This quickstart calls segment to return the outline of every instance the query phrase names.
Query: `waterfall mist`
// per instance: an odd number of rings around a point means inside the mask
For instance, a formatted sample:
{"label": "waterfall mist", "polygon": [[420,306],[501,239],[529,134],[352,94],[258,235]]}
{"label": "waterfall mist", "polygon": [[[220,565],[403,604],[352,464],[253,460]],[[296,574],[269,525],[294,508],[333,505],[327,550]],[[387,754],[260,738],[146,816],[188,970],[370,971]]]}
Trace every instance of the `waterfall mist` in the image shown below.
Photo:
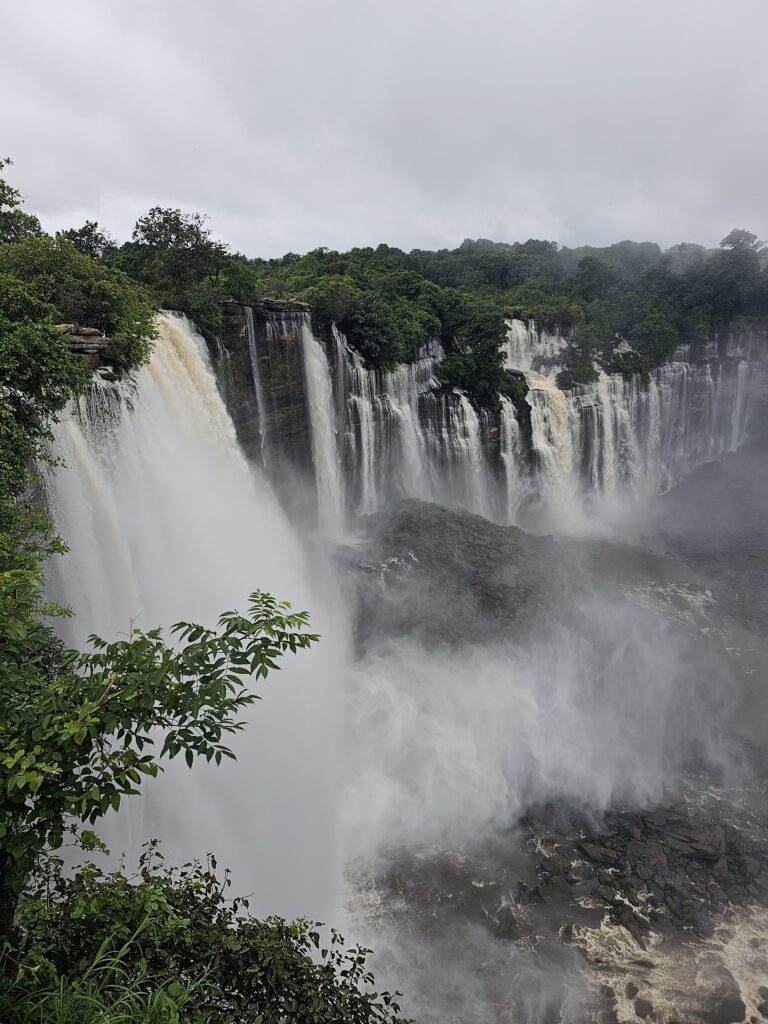
{"label": "waterfall mist", "polygon": [[76,610],[77,616],[64,624],[68,640],[82,646],[92,631],[108,638],[127,632],[132,620],[144,629],[185,619],[212,624],[221,611],[245,607],[249,593],[260,588],[311,612],[312,628],[324,635],[321,645],[286,660],[258,689],[265,699],[249,710],[247,728],[233,739],[238,761],[220,767],[197,765],[191,771],[176,761],[104,830],[116,851],[156,836],[163,840],[169,858],[180,860],[213,852],[232,869],[238,892],[254,892],[253,905],[257,913],[327,915],[335,904],[338,867],[335,842],[337,686],[345,643],[341,615],[320,559],[312,563],[273,495],[245,462],[211,370],[204,343],[184,317],[163,314],[152,360],[137,376],[133,390],[100,383],[83,407],[71,411],[56,430],[56,447],[66,462],[47,481],[56,521],[71,550],[51,563],[53,595]]}
{"label": "waterfall mist", "polygon": [[[488,862],[534,885],[521,848],[525,820],[537,807],[579,813],[598,830],[614,810],[643,814],[697,786],[746,785],[760,767],[768,704],[760,684],[768,663],[761,621],[744,616],[742,582],[708,559],[739,517],[739,495],[748,494],[753,512],[728,557],[753,577],[750,608],[768,606],[752,560],[768,499],[747,481],[764,478],[765,462],[740,449],[753,427],[760,375],[747,347],[692,364],[681,358],[641,379],[602,375],[596,384],[562,392],[539,361],[562,350],[565,338],[516,321],[509,323],[507,361],[527,382],[524,401],[503,397],[494,414],[439,384],[440,345],[429,345],[414,363],[385,372],[368,368],[338,329],[316,336],[306,312],[276,307],[260,335],[252,310],[232,311],[234,355],[221,344],[212,366],[205,344],[184,317],[164,314],[153,358],[132,386],[101,383],[56,429],[56,446],[67,464],[48,477],[50,499],[71,554],[52,563],[52,591],[80,614],[64,627],[79,646],[91,630],[106,635],[190,618],[208,622],[262,588],[308,611],[323,641],[271,675],[236,744],[238,763],[214,768],[173,766],[107,828],[117,850],[159,835],[175,860],[214,851],[257,911],[346,920],[353,934],[379,950],[380,984],[412,989],[407,1008],[445,1022],[500,1019],[514,996],[517,1020],[549,1020],[558,1005],[580,1020],[587,1005],[582,967],[552,928],[547,948],[498,945],[503,912],[513,904],[511,882],[485,884]],[[435,923],[457,886],[456,869],[477,901],[444,925]],[[686,476],[695,466],[723,456],[728,472],[726,501],[711,477]],[[691,520],[710,524],[706,536],[688,529]],[[242,381],[227,364],[242,355]]]}

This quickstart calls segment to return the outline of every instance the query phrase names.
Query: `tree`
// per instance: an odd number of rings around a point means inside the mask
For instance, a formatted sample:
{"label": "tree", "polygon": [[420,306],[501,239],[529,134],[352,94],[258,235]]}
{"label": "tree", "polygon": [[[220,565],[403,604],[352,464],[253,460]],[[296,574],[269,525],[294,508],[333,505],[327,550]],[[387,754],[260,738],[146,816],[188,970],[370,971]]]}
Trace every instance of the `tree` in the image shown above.
{"label": "tree", "polygon": [[206,217],[198,213],[185,214],[179,209],[155,207],[137,221],[132,234],[133,251],[139,255],[138,268],[147,278],[148,282],[162,288],[169,285],[178,292],[207,278],[215,278],[221,270],[227,247],[211,238],[211,232],[205,227]]}
{"label": "tree", "polygon": [[504,356],[501,348],[506,332],[503,314],[494,304],[473,298],[462,297],[459,306],[454,308],[451,319],[454,330],[449,342],[452,349],[441,364],[439,372],[444,384],[462,389],[479,404],[497,405],[499,393],[507,393],[513,385],[504,368]]}
{"label": "tree", "polygon": [[[0,177],[0,242],[12,242],[27,236],[38,236],[42,234],[42,230],[38,218],[21,210],[23,204],[21,193]],[[0,159],[0,171],[13,163],[9,158]]]}
{"label": "tree", "polygon": [[110,643],[92,636],[92,650],[84,653],[63,649],[44,618],[58,610],[44,601],[42,568],[11,568],[0,575],[0,791],[0,940],[12,938],[16,904],[43,849],[59,847],[69,821],[95,822],[111,809],[117,810],[124,796],[137,793],[144,777],[157,775],[163,759],[183,754],[189,766],[199,757],[218,762],[233,755],[222,739],[242,728],[241,712],[259,698],[249,687],[250,680],[265,677],[280,655],[307,647],[318,638],[306,631],[307,617],[259,591],[252,595],[248,614],[224,613],[214,630],[182,622],[172,627],[173,645],[157,630],[132,630],[128,638]]}
{"label": "tree", "polygon": [[594,383],[600,378],[595,363],[602,351],[604,335],[600,329],[600,325],[588,321],[577,326],[574,330],[568,344],[561,355],[554,359],[560,361],[563,367],[556,377],[557,386],[564,389],[570,389],[577,385],[585,385]]}
{"label": "tree", "polygon": [[733,228],[730,233],[721,240],[720,244],[721,248],[729,249],[754,250],[758,249],[760,245],[755,234],[745,229],[741,229]]}
{"label": "tree", "polygon": [[632,328],[629,339],[632,346],[642,352],[648,353],[655,364],[665,361],[671,356],[678,342],[677,332],[663,312],[651,312],[641,321]]}
{"label": "tree", "polygon": [[61,334],[53,325],[54,308],[36,296],[28,284],[11,274],[0,272],[0,385],[3,395],[0,411],[0,529],[9,529],[8,522],[27,486],[31,462],[45,457],[50,437],[49,424],[66,405],[71,398],[85,387],[89,379],[88,371],[68,350]]}
{"label": "tree", "polygon": [[118,250],[115,240],[106,232],[101,230],[97,222],[86,220],[83,226],[77,229],[69,229],[57,233],[57,237],[67,238],[80,253],[96,260],[101,260],[113,254]]}
{"label": "tree", "polygon": [[228,247],[212,239],[210,231],[205,227],[206,218],[199,213],[186,214],[178,209],[154,207],[136,222],[131,241],[122,246],[113,262],[133,278],[148,286],[160,306],[182,310],[193,318],[200,329],[209,334],[214,334],[221,317],[220,302],[227,297],[227,285],[224,271],[228,263],[236,261],[228,253]]}
{"label": "tree", "polygon": [[608,290],[615,281],[615,275],[611,268],[596,257],[590,255],[584,257],[580,262],[575,277],[575,282],[578,293],[589,302],[599,299],[604,298]]}
{"label": "tree", "polygon": [[100,263],[78,251],[69,238],[44,236],[25,237],[12,244],[0,245],[0,273],[7,273],[25,282],[31,294],[55,309],[57,317],[65,321],[98,328],[113,340],[111,354],[129,369],[142,364],[149,356],[155,332],[155,310],[146,291],[119,269]]}

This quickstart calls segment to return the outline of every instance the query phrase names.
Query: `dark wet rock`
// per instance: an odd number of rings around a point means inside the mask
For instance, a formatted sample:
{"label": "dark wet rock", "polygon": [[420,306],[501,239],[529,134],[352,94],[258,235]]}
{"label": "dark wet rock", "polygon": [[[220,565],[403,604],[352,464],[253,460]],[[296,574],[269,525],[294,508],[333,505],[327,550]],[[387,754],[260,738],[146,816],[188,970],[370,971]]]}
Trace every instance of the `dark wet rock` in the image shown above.
{"label": "dark wet rock", "polygon": [[590,861],[599,864],[614,864],[618,859],[618,854],[613,850],[606,847],[599,846],[596,844],[586,843],[588,844],[579,844],[579,848]]}
{"label": "dark wet rock", "polygon": [[511,905],[505,905],[500,908],[497,917],[497,924],[496,931],[497,935],[509,938],[514,937],[517,932],[517,922]]}
{"label": "dark wet rock", "polygon": [[[212,350],[219,381],[240,442],[248,456],[257,464],[269,463],[270,481],[289,508],[298,513],[314,506],[316,499],[311,453],[309,417],[304,378],[301,328],[308,306],[295,302],[266,299],[250,307],[233,301],[223,303],[221,323]],[[256,372],[260,381],[263,404],[260,411],[254,381]],[[258,365],[253,367],[254,354]]]}
{"label": "dark wet rock", "polygon": [[746,1019],[746,1007],[738,992],[727,992],[713,997],[702,1014],[702,1019],[708,1024],[736,1024]]}
{"label": "dark wet rock", "polygon": [[752,878],[756,877],[761,872],[761,864],[755,857],[747,855],[743,858],[742,867],[742,871],[747,877]]}
{"label": "dark wet rock", "polygon": [[649,1017],[653,1010],[653,1005],[648,999],[641,997],[634,1000],[634,1008],[636,1015],[642,1019]]}
{"label": "dark wet rock", "polygon": [[572,878],[576,881],[585,881],[594,879],[596,873],[590,864],[583,862],[577,862],[572,867],[570,873]]}
{"label": "dark wet rock", "polygon": [[766,1001],[761,1002],[757,1007],[758,1012],[763,1018],[768,1019],[768,1000],[764,1000]]}
{"label": "dark wet rock", "polygon": [[717,983],[717,989],[709,998],[703,1008],[702,1017],[705,1024],[736,1024],[746,1019],[746,1008],[738,984],[729,970],[721,964],[714,963],[708,971],[709,976]]}
{"label": "dark wet rock", "polygon": [[552,901],[570,901],[573,894],[572,888],[562,877],[553,877],[539,887],[540,894],[547,902]]}
{"label": "dark wet rock", "polygon": [[581,899],[589,897],[595,893],[597,886],[593,880],[584,880],[586,881],[575,883],[571,889],[572,895],[574,899]]}
{"label": "dark wet rock", "polygon": [[768,986],[759,986],[757,991],[760,998],[764,1000],[768,1000]]}
{"label": "dark wet rock", "polygon": [[720,858],[714,865],[712,868],[712,874],[720,880],[727,880],[730,874],[730,871],[728,863],[724,858]]}
{"label": "dark wet rock", "polygon": [[628,982],[625,988],[625,994],[628,999],[632,999],[639,993],[639,989],[636,984],[632,982]]}
{"label": "dark wet rock", "polygon": [[620,1024],[616,1011],[612,1009],[608,1009],[598,1012],[597,1021],[601,1024]]}

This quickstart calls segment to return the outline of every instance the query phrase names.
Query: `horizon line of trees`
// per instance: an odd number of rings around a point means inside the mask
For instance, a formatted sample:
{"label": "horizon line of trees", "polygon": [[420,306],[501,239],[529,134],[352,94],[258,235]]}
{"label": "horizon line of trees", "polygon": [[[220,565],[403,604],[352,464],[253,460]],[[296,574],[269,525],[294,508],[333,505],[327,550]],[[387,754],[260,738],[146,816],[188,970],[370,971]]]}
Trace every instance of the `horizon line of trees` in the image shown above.
{"label": "horizon line of trees", "polygon": [[[448,354],[440,370],[446,386],[461,387],[477,404],[494,405],[500,393],[519,399],[521,382],[504,370],[505,319],[515,317],[569,333],[558,382],[563,388],[596,379],[596,366],[610,372],[645,374],[669,357],[679,344],[702,345],[714,330],[726,328],[745,318],[768,317],[768,250],[750,230],[733,229],[715,250],[685,242],[664,251],[655,243],[623,241],[604,247],[563,248],[547,239],[510,243],[466,239],[455,249],[405,251],[384,244],[338,252],[321,247],[302,255],[290,252],[276,259],[249,258],[214,238],[203,214],[155,206],[136,221],[130,240],[120,244],[94,221],[47,236],[33,216],[16,210],[10,226],[0,215],[0,239],[10,234],[27,244],[19,258],[37,274],[47,272],[49,263],[72,264],[69,278],[76,277],[78,256],[103,269],[113,292],[131,281],[152,305],[183,310],[209,338],[217,331],[224,299],[252,303],[269,296],[307,302],[319,327],[336,323],[369,366],[385,370],[414,359],[429,339],[438,338]],[[129,358],[135,358],[126,326],[108,322],[95,301],[91,306],[94,325],[117,329]],[[66,313],[72,306],[71,297],[58,291],[41,296]],[[146,314],[132,320],[145,331]]]}
{"label": "horizon line of trees", "polygon": [[447,353],[441,371],[445,385],[463,388],[478,404],[496,404],[498,393],[520,398],[520,382],[504,370],[503,349],[507,318],[534,319],[539,326],[562,329],[569,334],[558,382],[563,388],[597,379],[596,366],[610,372],[646,374],[682,344],[700,346],[716,331],[748,318],[768,317],[768,250],[750,230],[733,229],[715,250],[684,242],[663,252],[656,243],[623,241],[607,247],[560,248],[556,242],[537,240],[511,244],[469,239],[453,250],[406,252],[383,244],[342,253],[320,247],[302,256],[291,252],[278,259],[249,259],[212,238],[204,216],[155,207],[137,221],[131,240],[119,246],[93,222],[62,233],[80,251],[123,272],[148,288],[158,303],[184,310],[211,336],[219,324],[221,302],[228,297],[248,304],[268,296],[306,302],[320,327],[336,323],[368,365],[384,370],[414,359],[430,338],[439,338]]}

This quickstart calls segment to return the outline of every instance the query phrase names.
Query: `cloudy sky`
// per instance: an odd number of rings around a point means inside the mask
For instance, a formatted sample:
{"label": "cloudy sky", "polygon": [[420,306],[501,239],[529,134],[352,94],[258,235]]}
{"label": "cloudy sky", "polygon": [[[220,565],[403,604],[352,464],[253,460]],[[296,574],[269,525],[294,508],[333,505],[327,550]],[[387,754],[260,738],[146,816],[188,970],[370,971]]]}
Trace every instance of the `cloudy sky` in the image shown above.
{"label": "cloudy sky", "polygon": [[96,219],[123,240],[140,214],[157,204],[207,212],[215,234],[249,255],[273,256],[323,245],[338,249],[384,241],[406,248],[454,246],[467,236],[510,241],[542,236],[566,244],[604,244],[624,238],[715,243],[734,225],[768,236],[768,0],[206,0],[31,0],[4,5],[0,67],[0,153],[15,160],[10,176],[49,231]]}

